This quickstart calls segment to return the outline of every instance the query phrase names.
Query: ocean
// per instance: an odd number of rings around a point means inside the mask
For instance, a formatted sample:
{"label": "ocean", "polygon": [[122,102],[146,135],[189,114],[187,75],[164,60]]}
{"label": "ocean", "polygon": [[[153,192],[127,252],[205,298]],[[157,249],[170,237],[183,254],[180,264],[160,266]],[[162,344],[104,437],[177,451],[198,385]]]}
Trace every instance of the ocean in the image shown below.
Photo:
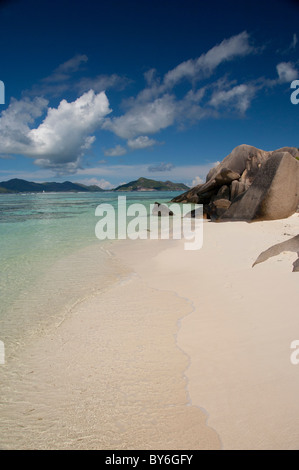
{"label": "ocean", "polygon": [[95,210],[98,205],[104,203],[112,204],[117,213],[118,196],[126,196],[128,204],[142,202],[148,209],[156,201],[167,203],[180,192],[154,192],[122,193],[102,192],[100,193],[48,193],[0,195],[0,292],[1,296],[0,311],[0,340],[4,342],[6,357],[13,356],[17,348],[44,329],[63,321],[73,305],[95,292],[104,289],[128,274],[124,268],[110,254],[109,249],[110,243],[117,243],[117,240],[109,241],[96,239],[95,227],[99,218],[95,216]]}

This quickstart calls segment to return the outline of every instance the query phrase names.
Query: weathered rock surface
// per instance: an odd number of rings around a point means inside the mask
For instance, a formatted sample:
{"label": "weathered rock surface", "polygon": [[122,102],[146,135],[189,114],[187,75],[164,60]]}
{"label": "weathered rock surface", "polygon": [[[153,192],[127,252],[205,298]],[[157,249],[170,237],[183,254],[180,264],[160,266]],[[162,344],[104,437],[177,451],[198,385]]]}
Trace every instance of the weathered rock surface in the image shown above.
{"label": "weathered rock surface", "polygon": [[299,201],[299,163],[289,152],[277,152],[266,161],[257,174],[253,182],[246,192],[234,200],[229,208],[221,217],[221,219],[238,220],[245,220],[249,221],[256,220],[274,220],[288,217],[296,211]]}
{"label": "weathered rock surface", "polygon": [[248,182],[238,181],[234,180],[236,181],[232,181],[231,186],[231,201],[232,201],[238,196],[243,193],[248,189],[250,185]]}
{"label": "weathered rock surface", "polygon": [[206,210],[209,214],[212,219],[217,219],[221,217],[227,210],[230,207],[231,203],[228,199],[217,199],[215,200],[209,204],[209,206]]}
{"label": "weathered rock surface", "polygon": [[[298,192],[299,178],[298,180],[299,152],[297,148],[287,147],[273,151],[265,151],[244,144],[237,147],[216,167],[211,169],[206,178],[206,182],[197,186],[173,199],[172,202],[192,203],[203,204],[204,215],[209,218],[221,218],[221,220],[237,220],[257,220],[257,218],[278,218],[287,217],[293,213]],[[215,204],[216,200],[226,199],[231,202],[224,211],[225,203]],[[253,201],[258,197],[262,197],[264,202],[260,201],[260,205],[256,201],[256,208]],[[282,166],[280,164],[283,154],[288,155],[284,160]],[[255,193],[250,189],[254,182]],[[236,212],[236,203],[238,203],[238,211]],[[274,177],[276,182],[271,183]],[[286,180],[283,186],[283,179]]]}
{"label": "weathered rock surface", "polygon": [[232,181],[237,180],[240,178],[240,174],[231,170],[228,168],[222,168],[219,173],[217,173],[214,179],[218,186],[219,185],[226,185],[231,183]]}
{"label": "weathered rock surface", "polygon": [[252,178],[256,173],[261,165],[263,163],[268,159],[271,152],[264,151],[255,147],[243,144],[233,149],[233,151],[226,157],[222,161],[216,168],[216,173],[212,173],[215,180],[216,174],[220,173],[223,168],[228,168],[233,171],[241,175],[246,169],[249,174],[247,178]]}

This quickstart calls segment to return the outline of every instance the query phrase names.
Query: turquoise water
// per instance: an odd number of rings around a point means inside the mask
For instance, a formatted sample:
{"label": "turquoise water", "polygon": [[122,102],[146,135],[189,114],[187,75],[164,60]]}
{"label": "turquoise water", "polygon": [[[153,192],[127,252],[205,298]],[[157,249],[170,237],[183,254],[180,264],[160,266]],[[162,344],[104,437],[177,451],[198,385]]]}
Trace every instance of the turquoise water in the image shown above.
{"label": "turquoise water", "polygon": [[0,293],[1,297],[0,312],[0,339],[7,338],[11,341],[25,331],[42,324],[45,318],[58,314],[64,304],[70,304],[87,292],[90,284],[94,289],[105,284],[108,279],[117,278],[116,266],[113,270],[104,247],[106,242],[98,240],[95,235],[95,226],[99,219],[95,214],[96,207],[102,203],[111,203],[117,211],[118,196],[126,196],[128,204],[142,202],[147,208],[157,200],[166,203],[180,192],[157,192],[119,193],[52,193],[0,195]]}

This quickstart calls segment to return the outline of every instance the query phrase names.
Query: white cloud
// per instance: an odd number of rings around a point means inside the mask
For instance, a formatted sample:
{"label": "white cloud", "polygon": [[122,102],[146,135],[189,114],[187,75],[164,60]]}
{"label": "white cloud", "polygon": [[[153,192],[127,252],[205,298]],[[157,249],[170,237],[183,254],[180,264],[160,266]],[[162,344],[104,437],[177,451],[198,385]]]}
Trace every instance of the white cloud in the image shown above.
{"label": "white cloud", "polygon": [[154,68],[152,68],[144,73],[144,76],[148,86],[151,86],[156,83],[157,79],[157,70]]}
{"label": "white cloud", "polygon": [[215,68],[225,61],[231,60],[239,56],[244,56],[252,52],[253,50],[249,43],[249,34],[245,31],[228,39],[224,40],[219,44],[210,49],[208,52],[203,54],[195,60],[191,59],[183,62],[166,74],[164,78],[164,84],[168,87],[172,87],[177,83],[183,79],[193,80],[208,76],[213,72]]}
{"label": "white cloud", "polygon": [[[197,89],[194,87],[187,92],[183,98],[179,99],[169,92],[177,83],[184,79],[189,80],[194,86],[194,81],[208,76],[223,62],[247,55],[254,50],[249,43],[249,35],[246,31],[223,41],[196,59],[187,60],[165,74],[163,81],[158,78],[156,69],[151,69],[144,74],[147,85],[137,96],[126,101],[127,111],[121,116],[105,120],[103,128],[111,131],[121,138],[129,140],[128,147],[133,148],[148,147],[138,141],[139,136],[154,134],[177,123],[181,128],[188,122],[194,122],[207,117],[215,117],[215,110],[201,104],[208,86]],[[245,96],[238,100],[238,108],[244,112],[249,104],[249,95],[246,102]]]}
{"label": "white cloud", "polygon": [[126,149],[122,146],[120,145],[116,145],[115,147],[108,149],[107,148],[104,152],[104,155],[110,157],[121,156],[127,153]]}
{"label": "white cloud", "polygon": [[[123,165],[125,164],[117,165],[102,165],[98,167],[90,168],[78,169],[77,174],[85,178],[97,177],[104,178],[110,181],[114,180],[119,182],[119,176],[121,175],[124,181],[130,181],[138,178],[142,176],[150,178],[161,178],[161,171],[152,172],[148,169],[154,164],[150,163],[143,163],[145,164]],[[171,180],[177,182],[188,181],[192,181],[195,175],[205,180],[207,174],[214,164],[213,163],[202,165],[185,165],[173,167],[171,171]]]}
{"label": "white cloud", "polygon": [[41,116],[47,105],[47,101],[41,98],[37,98],[32,101],[25,99],[19,101],[13,100],[7,110],[2,112],[0,120],[0,153],[12,154],[19,153],[35,158],[35,163],[42,167],[52,169],[58,172],[75,172],[80,166],[81,158],[86,150],[90,148],[95,139],[94,131],[102,125],[104,117],[110,112],[108,99],[104,93],[96,94],[91,90],[72,102],[62,100],[57,108],[48,108],[47,115],[41,124],[35,129],[30,129],[29,124],[33,124],[35,119]]}
{"label": "white cloud", "polygon": [[47,95],[48,96],[60,96],[67,91],[72,90],[82,94],[92,89],[94,92],[98,93],[113,88],[119,90],[123,90],[131,81],[127,77],[123,77],[116,74],[107,75],[103,74],[93,77],[83,77],[75,81],[73,79],[73,74],[81,70],[84,63],[88,61],[88,57],[85,55],[79,55],[79,54],[60,65],[48,76],[44,78],[38,83],[34,85],[31,89],[26,91],[27,96]]}
{"label": "white cloud", "polygon": [[36,98],[32,100],[25,98],[19,101],[13,98],[12,98],[8,108],[1,112],[0,121],[0,154],[13,154],[26,153],[31,144],[31,139],[29,138],[30,128],[34,121],[42,115],[47,107],[48,101],[42,98]]}
{"label": "white cloud", "polygon": [[37,129],[33,129],[27,134],[33,144],[29,147],[26,153],[30,156],[38,157],[35,162],[39,165],[47,168],[60,169],[72,172],[76,170],[80,165],[80,160],[86,150],[90,148],[95,139],[91,134],[103,123],[103,118],[110,112],[108,99],[103,91],[97,95],[91,90],[69,104],[66,100],[62,100],[57,108],[49,108],[46,117]]}
{"label": "white cloud", "polygon": [[153,172],[162,172],[171,171],[174,167],[175,166],[171,163],[167,163],[161,162],[163,163],[154,164],[156,165],[151,165],[148,167],[148,171]]}
{"label": "white cloud", "polygon": [[88,179],[84,179],[77,182],[88,186],[94,185],[98,186],[102,189],[109,190],[107,189],[111,189],[116,186],[112,184],[108,181],[102,178],[103,179],[91,178]]}
{"label": "white cloud", "polygon": [[221,106],[229,104],[243,114],[247,110],[250,105],[252,99],[255,94],[255,88],[251,85],[242,84],[232,88],[229,90],[222,90],[214,92],[211,99],[209,104],[217,108]]}
{"label": "white cloud", "polygon": [[140,136],[135,139],[132,139],[128,140],[127,144],[130,149],[134,150],[141,149],[153,146],[153,145],[157,144],[157,141],[146,136]]}
{"label": "white cloud", "polygon": [[78,54],[65,62],[59,66],[54,71],[51,75],[43,79],[44,82],[55,82],[67,80],[70,76],[70,74],[75,72],[79,70],[81,64],[87,62],[88,58],[86,55],[80,55]]}
{"label": "white cloud", "polygon": [[276,67],[280,83],[290,82],[297,78],[298,78],[298,73],[291,62],[280,62]]}
{"label": "white cloud", "polygon": [[111,75],[99,75],[95,77],[83,77],[76,83],[74,87],[81,93],[85,92],[88,90],[92,89],[96,92],[106,91],[108,89],[114,88],[119,90],[123,90],[131,81],[125,77],[122,77],[116,74]]}
{"label": "white cloud", "polygon": [[192,180],[191,187],[192,187],[196,186],[200,184],[204,183],[204,181],[201,177],[197,176]]}
{"label": "white cloud", "polygon": [[127,139],[132,139],[139,135],[152,134],[157,132],[162,129],[166,128],[173,124],[175,120],[175,115],[176,109],[174,97],[167,94],[148,103],[141,103],[135,102],[132,108],[122,116],[110,119],[107,119],[103,126],[104,129],[110,130],[120,137]]}

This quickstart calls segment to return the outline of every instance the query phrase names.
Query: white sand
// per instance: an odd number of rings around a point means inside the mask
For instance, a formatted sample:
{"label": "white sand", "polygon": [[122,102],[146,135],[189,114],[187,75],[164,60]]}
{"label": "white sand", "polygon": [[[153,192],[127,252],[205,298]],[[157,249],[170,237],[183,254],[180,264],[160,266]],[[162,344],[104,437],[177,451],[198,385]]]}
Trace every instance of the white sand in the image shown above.
{"label": "white sand", "polygon": [[242,223],[204,223],[204,245],[200,251],[183,251],[183,241],[124,241],[114,245],[113,251],[125,268],[132,269],[135,273],[102,292],[94,294],[76,305],[66,319],[55,329],[48,330],[2,368],[2,395],[0,448],[162,449],[297,449],[299,445],[299,367],[290,363],[290,342],[299,338],[298,289],[299,273],[292,273],[292,264],[297,254],[286,253],[251,268],[260,252],[299,233],[299,218],[297,214],[286,220],[250,224]]}
{"label": "white sand", "polygon": [[[179,319],[192,311],[192,305],[172,292],[164,292],[151,288],[139,277],[133,273],[103,290],[94,293],[76,304],[64,319],[30,340],[29,344],[21,349],[0,368],[1,390],[0,415],[1,419],[0,448],[6,449],[177,449],[216,448],[220,446],[217,433],[206,426],[207,415],[197,407],[190,404],[184,372],[188,366],[188,356],[175,345]],[[156,253],[162,247],[156,242],[152,249]]]}
{"label": "white sand", "polygon": [[[239,222],[218,224],[204,223],[204,247],[198,251],[184,251],[182,240],[150,260],[144,245],[131,246],[132,252],[117,251],[150,286],[176,292],[180,297],[191,299],[195,310],[182,320],[182,324],[178,337],[178,345],[190,356],[190,364],[187,371],[188,387],[192,404],[206,409],[209,414],[208,424],[218,433],[223,449],[299,449],[299,367],[290,363],[290,343],[299,337],[299,274],[292,271],[292,263],[298,256],[294,253],[284,253],[252,268],[252,264],[260,253],[272,245],[286,240],[299,233],[299,214],[284,220],[248,224]],[[133,251],[137,257],[136,261],[131,262]]]}

